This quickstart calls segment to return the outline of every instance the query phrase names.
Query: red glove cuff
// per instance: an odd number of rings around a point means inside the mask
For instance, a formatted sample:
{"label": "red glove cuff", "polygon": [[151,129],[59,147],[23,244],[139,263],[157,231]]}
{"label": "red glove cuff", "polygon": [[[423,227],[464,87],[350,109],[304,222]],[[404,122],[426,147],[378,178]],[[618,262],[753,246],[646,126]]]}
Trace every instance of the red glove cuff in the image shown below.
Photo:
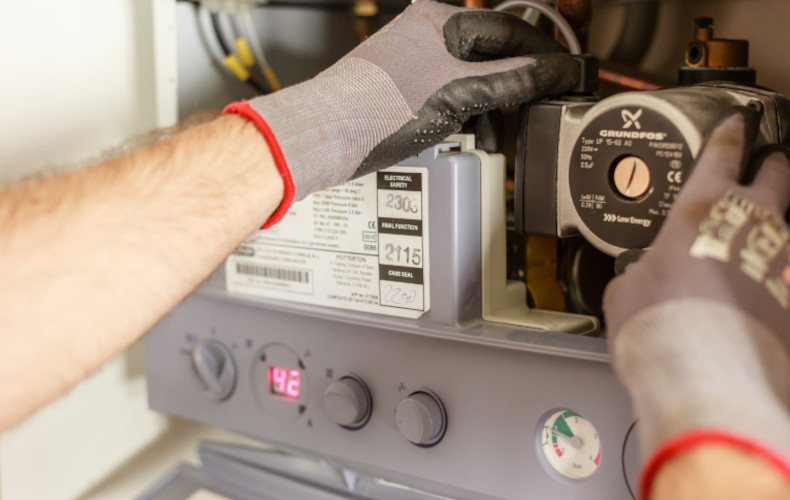
{"label": "red glove cuff", "polygon": [[295,188],[291,174],[281,149],[272,131],[268,125],[258,113],[254,111],[246,100],[231,103],[223,110],[222,114],[227,114],[231,113],[239,115],[251,121],[262,134],[269,148],[275,163],[277,169],[283,180],[284,188],[282,201],[278,207],[260,229],[266,229],[272,226],[281,220],[285,215],[293,202],[295,192]]}
{"label": "red glove cuff", "polygon": [[790,460],[776,451],[750,439],[739,435],[719,430],[695,430],[675,437],[665,442],[651,455],[643,469],[640,484],[640,499],[649,500],[649,495],[655,477],[665,462],[696,447],[714,444],[730,446],[760,457],[776,468],[790,483]]}

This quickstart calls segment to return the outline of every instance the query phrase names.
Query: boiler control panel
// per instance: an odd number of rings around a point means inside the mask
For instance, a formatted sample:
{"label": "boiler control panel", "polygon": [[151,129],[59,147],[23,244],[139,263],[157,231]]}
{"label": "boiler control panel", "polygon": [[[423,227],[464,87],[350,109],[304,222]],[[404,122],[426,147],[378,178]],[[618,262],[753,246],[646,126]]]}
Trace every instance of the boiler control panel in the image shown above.
{"label": "boiler control panel", "polygon": [[[301,208],[302,217],[317,213],[334,214],[333,218],[309,218],[320,238],[282,231],[250,240],[196,293],[169,314],[148,334],[145,345],[150,404],[152,409],[228,428],[294,454],[326,460],[371,477],[452,499],[527,498],[630,500],[639,465],[635,440],[629,437],[634,422],[628,398],[608,366],[605,340],[582,334],[597,333],[595,318],[523,308],[521,316],[503,311],[515,290],[523,302],[526,291],[502,277],[500,292],[488,278],[501,260],[493,249],[500,229],[486,223],[489,208],[504,203],[501,185],[490,181],[505,172],[503,159],[453,142],[432,148],[367,185],[364,178],[313,200],[322,210]],[[344,251],[337,243],[344,234],[354,238],[354,251]],[[325,281],[333,279],[340,283],[333,294]]]}

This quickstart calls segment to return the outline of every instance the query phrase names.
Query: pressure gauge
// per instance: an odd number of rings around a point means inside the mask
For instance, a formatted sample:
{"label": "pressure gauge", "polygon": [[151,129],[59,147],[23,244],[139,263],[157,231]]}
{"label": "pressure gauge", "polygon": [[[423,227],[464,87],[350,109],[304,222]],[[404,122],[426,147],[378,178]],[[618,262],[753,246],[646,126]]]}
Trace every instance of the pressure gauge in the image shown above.
{"label": "pressure gauge", "polygon": [[540,430],[540,447],[549,465],[563,476],[570,479],[583,479],[592,475],[597,469],[600,463],[602,450],[599,435],[591,422],[572,410],[560,410],[550,414]]}

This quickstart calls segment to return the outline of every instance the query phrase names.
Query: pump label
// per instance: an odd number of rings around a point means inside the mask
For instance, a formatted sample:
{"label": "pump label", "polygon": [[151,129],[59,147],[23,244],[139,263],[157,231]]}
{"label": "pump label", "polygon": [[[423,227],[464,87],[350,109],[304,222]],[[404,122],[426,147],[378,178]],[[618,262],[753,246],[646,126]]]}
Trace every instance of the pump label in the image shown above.
{"label": "pump label", "polygon": [[[569,167],[570,190],[576,212],[585,226],[600,239],[618,248],[645,248],[652,243],[693,166],[693,156],[684,135],[672,120],[659,111],[644,107],[628,107],[610,110],[594,118],[582,131],[573,150]],[[619,185],[616,175],[623,173]]]}
{"label": "pump label", "polygon": [[316,193],[293,205],[282,221],[266,231],[257,231],[226,260],[226,280],[228,292],[316,305],[414,318],[429,310],[427,169],[423,167],[393,167],[349,182],[341,186]]}

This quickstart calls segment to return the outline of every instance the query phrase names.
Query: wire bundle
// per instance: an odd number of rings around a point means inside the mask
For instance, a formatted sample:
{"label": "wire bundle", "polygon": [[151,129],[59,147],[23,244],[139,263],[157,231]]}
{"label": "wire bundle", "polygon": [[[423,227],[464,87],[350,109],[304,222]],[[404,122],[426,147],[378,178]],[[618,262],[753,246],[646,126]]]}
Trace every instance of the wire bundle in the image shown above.
{"label": "wire bundle", "polygon": [[[197,4],[199,9],[208,11],[210,16],[212,29],[219,47],[223,54],[222,65],[239,80],[248,84],[261,94],[267,94],[280,89],[281,85],[266,58],[256,32],[249,5],[244,2],[236,3],[234,2],[224,8],[214,9],[205,6],[201,3]],[[231,28],[233,37],[233,48],[228,42],[223,27],[222,18],[223,14],[227,18]]]}

